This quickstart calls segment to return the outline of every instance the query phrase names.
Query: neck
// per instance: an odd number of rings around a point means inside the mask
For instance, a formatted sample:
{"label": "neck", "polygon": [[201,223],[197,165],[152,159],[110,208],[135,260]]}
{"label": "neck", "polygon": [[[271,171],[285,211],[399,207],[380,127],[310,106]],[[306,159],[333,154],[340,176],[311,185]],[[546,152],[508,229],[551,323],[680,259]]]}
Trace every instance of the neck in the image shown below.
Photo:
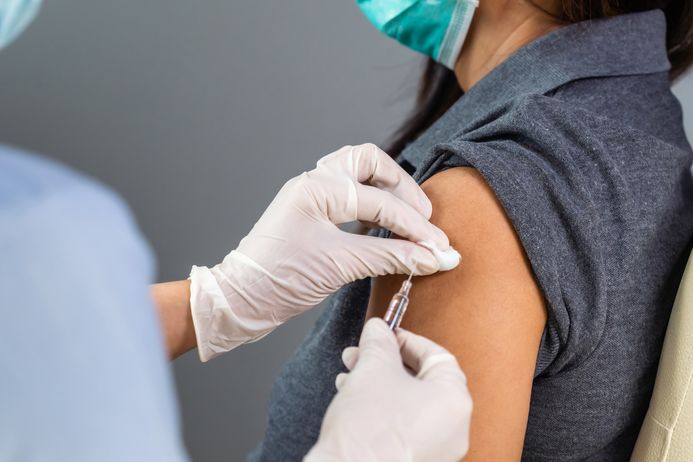
{"label": "neck", "polygon": [[528,2],[515,0],[487,1],[481,0],[474,17],[463,47],[455,67],[455,74],[459,84],[464,91],[468,90],[484,77],[493,69],[518,50],[539,37],[559,28],[565,24]]}

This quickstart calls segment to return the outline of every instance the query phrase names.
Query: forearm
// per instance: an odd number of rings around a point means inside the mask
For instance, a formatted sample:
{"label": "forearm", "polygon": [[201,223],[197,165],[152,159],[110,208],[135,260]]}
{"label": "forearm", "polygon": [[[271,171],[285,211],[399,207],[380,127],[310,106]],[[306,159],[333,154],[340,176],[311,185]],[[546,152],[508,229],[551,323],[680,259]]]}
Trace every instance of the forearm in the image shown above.
{"label": "forearm", "polygon": [[196,347],[196,339],[190,305],[190,280],[169,282],[151,285],[151,293],[158,312],[169,358],[174,359]]}

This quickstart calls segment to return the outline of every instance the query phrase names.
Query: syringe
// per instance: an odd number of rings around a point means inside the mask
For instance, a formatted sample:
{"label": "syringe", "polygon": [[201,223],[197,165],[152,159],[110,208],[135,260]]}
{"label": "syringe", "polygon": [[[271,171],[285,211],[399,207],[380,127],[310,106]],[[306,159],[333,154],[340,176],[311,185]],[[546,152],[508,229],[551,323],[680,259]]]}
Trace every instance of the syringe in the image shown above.
{"label": "syringe", "polygon": [[407,280],[404,281],[399,291],[392,297],[387,310],[383,318],[384,320],[392,330],[396,329],[400,324],[405,313],[409,302],[409,293],[412,287],[412,282],[411,282],[413,274],[410,274]]}

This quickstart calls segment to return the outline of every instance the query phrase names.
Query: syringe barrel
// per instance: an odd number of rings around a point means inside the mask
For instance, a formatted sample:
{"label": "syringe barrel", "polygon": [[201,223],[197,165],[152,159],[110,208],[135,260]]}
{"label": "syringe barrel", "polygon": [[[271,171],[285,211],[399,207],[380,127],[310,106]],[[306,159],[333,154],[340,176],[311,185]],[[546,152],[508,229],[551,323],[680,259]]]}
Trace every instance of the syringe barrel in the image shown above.
{"label": "syringe barrel", "polygon": [[400,289],[392,298],[389,304],[386,312],[383,318],[388,325],[393,330],[399,326],[406,311],[409,301],[409,292],[412,286],[411,281],[405,279]]}

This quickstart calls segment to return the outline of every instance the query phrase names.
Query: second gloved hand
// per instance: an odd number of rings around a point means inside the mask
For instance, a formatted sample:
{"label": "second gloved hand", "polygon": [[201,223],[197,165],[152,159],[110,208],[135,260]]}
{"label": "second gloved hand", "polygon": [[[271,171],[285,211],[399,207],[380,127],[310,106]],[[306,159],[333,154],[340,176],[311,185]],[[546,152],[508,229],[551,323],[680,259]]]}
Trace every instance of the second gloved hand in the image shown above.
{"label": "second gloved hand", "polygon": [[[439,259],[430,250],[414,242],[426,241],[434,247],[458,258],[442,231],[430,223],[431,203],[416,182],[386,154],[372,144],[347,146],[321,159],[316,168],[287,182],[250,232],[221,263],[211,268],[193,267],[191,274],[191,305],[200,357],[204,361],[244,343],[259,339],[287,320],[313,307],[344,285],[365,277],[399,273],[430,274],[440,270]],[[372,223],[392,231],[406,239],[388,239],[348,233],[336,226],[357,220]]]}
{"label": "second gloved hand", "polygon": [[327,409],[317,444],[305,458],[303,462],[428,462],[455,462],[462,458],[468,450],[472,403],[466,384],[466,379],[454,356],[442,347],[424,337],[399,329],[395,337],[382,319],[374,318],[366,323],[358,346],[345,349],[342,356],[345,364],[352,372],[337,376],[338,393]]}

